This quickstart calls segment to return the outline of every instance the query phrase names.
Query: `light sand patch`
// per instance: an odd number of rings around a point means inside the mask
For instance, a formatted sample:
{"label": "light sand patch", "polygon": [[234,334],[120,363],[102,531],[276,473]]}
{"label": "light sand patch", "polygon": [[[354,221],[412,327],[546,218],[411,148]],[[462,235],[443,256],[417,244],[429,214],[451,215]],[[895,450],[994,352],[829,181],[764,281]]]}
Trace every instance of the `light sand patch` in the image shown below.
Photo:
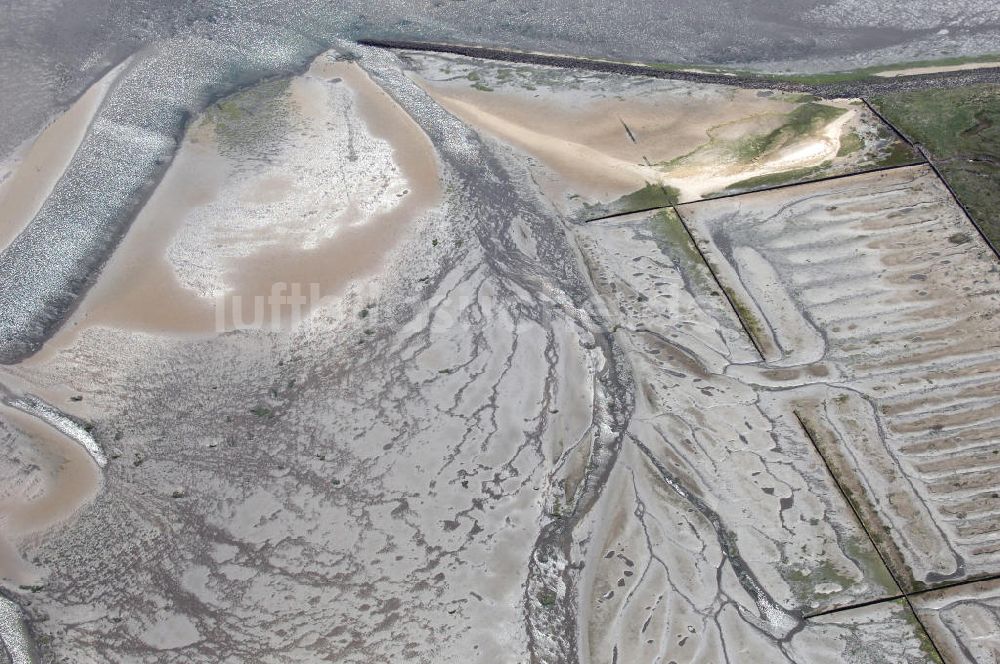
{"label": "light sand patch", "polygon": [[538,131],[515,121],[494,114],[467,101],[443,96],[436,99],[448,110],[467,122],[534,154],[565,176],[577,188],[588,190],[603,190],[627,193],[642,187],[645,183],[661,181],[661,173],[651,166],[631,161],[615,154],[625,150],[616,149],[612,141],[605,141],[605,147],[613,148],[603,152],[601,148]]}
{"label": "light sand patch", "polygon": [[287,198],[295,193],[295,186],[291,177],[285,176],[272,176],[274,177],[265,178],[258,182],[256,187],[245,194],[242,200],[248,203],[274,203]]}
{"label": "light sand patch", "polygon": [[681,190],[681,201],[693,201],[724,190],[732,185],[745,180],[800,169],[816,167],[835,158],[839,152],[844,129],[856,118],[857,112],[851,109],[825,126],[821,133],[806,137],[770,155],[762,162],[751,162],[750,166],[736,162],[718,163],[713,168],[703,163],[693,168],[687,168],[669,172],[666,182]]}
{"label": "light sand patch", "polygon": [[421,79],[417,82],[435,99],[460,100],[474,107],[549,136],[583,144],[622,160],[642,162],[644,155],[652,162],[667,161],[692,151],[704,142],[706,130],[743,116],[767,112],[786,112],[794,109],[794,104],[772,97],[758,97],[754,91],[718,86],[700,86],[684,87],[666,82],[662,88],[641,88],[626,94],[603,94],[590,89],[585,93],[570,87],[541,91],[507,87],[488,93],[456,82]]}
{"label": "light sand patch", "polygon": [[914,67],[903,69],[881,71],[875,73],[876,76],[889,78],[959,71],[994,68],[1000,68],[1000,61],[987,61],[950,65]]}
{"label": "light sand patch", "polygon": [[90,87],[69,109],[58,117],[34,139],[19,158],[13,158],[0,167],[3,172],[0,176],[0,249],[5,248],[37,212],[66,168],[83,138],[92,119],[109,89],[127,63],[123,62]]}

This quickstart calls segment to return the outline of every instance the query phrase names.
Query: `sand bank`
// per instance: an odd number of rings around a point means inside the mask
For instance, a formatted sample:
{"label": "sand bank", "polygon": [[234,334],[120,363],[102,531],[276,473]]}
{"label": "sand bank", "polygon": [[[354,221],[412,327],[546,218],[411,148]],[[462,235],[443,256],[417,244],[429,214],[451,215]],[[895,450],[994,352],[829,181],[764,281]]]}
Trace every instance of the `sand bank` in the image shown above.
{"label": "sand bank", "polygon": [[58,117],[46,128],[17,156],[0,167],[0,249],[4,248],[35,215],[70,162],[107,92],[126,64],[122,63],[89,88],[68,110]]}
{"label": "sand bank", "polygon": [[[242,321],[254,321],[254,300],[269,294],[276,283],[301,284],[304,293],[316,283],[323,297],[338,293],[350,281],[374,272],[405,231],[409,222],[435,205],[440,196],[437,162],[430,142],[408,115],[356,65],[320,56],[307,73],[290,81],[286,94],[290,123],[301,135],[284,139],[280,153],[270,160],[245,159],[226,151],[209,112],[193,124],[168,171],[95,284],[68,322],[28,364],[43,362],[89,326],[115,327],[160,333],[215,334],[222,319],[231,328],[231,312],[220,318],[216,310],[241,301]],[[324,149],[324,136],[336,133],[368,134],[368,140],[385,141],[392,156],[387,165],[370,167],[367,180],[388,183],[393,190],[378,200],[367,200],[363,192],[345,202],[328,194],[335,187],[336,163]],[[265,306],[262,324],[272,324],[270,309]],[[211,283],[197,275],[211,273]],[[364,165],[365,153],[354,158]]]}

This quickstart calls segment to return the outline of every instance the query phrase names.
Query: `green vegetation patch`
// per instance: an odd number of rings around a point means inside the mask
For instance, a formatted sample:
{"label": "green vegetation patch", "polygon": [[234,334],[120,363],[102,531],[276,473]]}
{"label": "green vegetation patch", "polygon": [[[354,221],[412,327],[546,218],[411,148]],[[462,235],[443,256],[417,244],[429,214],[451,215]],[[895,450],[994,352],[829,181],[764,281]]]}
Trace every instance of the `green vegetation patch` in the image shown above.
{"label": "green vegetation patch", "polygon": [[649,184],[634,192],[621,197],[610,205],[617,208],[638,210],[671,206],[677,203],[679,198],[679,190],[670,186],[655,184]]}
{"label": "green vegetation patch", "polygon": [[747,163],[759,160],[761,157],[785,147],[801,137],[811,135],[819,131],[828,124],[845,113],[847,110],[814,102],[808,102],[797,107],[787,115],[784,123],[779,127],[767,133],[750,136],[737,142],[734,152],[736,157],[742,162]]}
{"label": "green vegetation patch", "polygon": [[656,212],[650,219],[649,223],[655,239],[661,248],[668,250],[687,265],[697,265],[705,267],[700,253],[694,242],[683,225],[676,211],[672,209],[663,209]]}
{"label": "green vegetation patch", "polygon": [[[796,415],[809,438],[814,442],[820,455],[828,465],[831,474],[842,490],[845,499],[851,506],[875,547],[880,563],[883,559],[892,570],[885,568],[885,575],[875,576],[886,589],[901,588],[905,593],[926,589],[926,583],[915,579],[912,569],[906,562],[891,534],[891,527],[883,520],[879,511],[868,492],[864,490],[855,472],[851,469],[843,455],[843,445],[831,431],[828,421],[821,417],[816,420],[817,412],[814,406],[809,412],[797,410]],[[858,563],[867,557],[867,553],[859,549],[852,550],[845,546],[845,553]],[[835,401],[843,407],[843,401],[838,397]],[[868,567],[874,570],[878,567]]]}
{"label": "green vegetation patch", "polygon": [[871,101],[895,126],[938,156],[943,158],[962,153],[970,154],[1000,144],[1000,87],[993,85],[979,85],[949,89],[935,89],[904,92],[874,97]]}
{"label": "green vegetation patch", "polygon": [[1000,85],[976,85],[949,89],[934,89],[897,93],[876,97],[871,100],[884,116],[906,135],[927,149],[936,165],[995,247],[1000,247]]}
{"label": "green vegetation patch", "polygon": [[904,613],[907,622],[911,627],[920,644],[920,651],[927,659],[926,661],[936,664],[944,664],[933,642],[909,605],[904,603],[903,600],[897,600],[899,607]]}
{"label": "green vegetation patch", "polygon": [[915,150],[905,143],[897,139],[889,145],[888,149],[881,154],[875,165],[879,167],[891,167],[912,164],[922,163],[923,159],[919,156]]}
{"label": "green vegetation patch", "polygon": [[618,214],[623,214],[673,206],[678,202],[680,194],[679,190],[668,185],[647,183],[644,187],[631,193],[624,195],[613,201],[605,204],[587,205],[585,209],[585,215],[591,219],[603,216]]}
{"label": "green vegetation patch", "polygon": [[815,566],[811,568],[805,567],[786,567],[785,572],[786,580],[792,587],[797,597],[807,603],[823,597],[816,590],[817,586],[828,583],[835,584],[845,591],[857,585],[854,579],[844,573],[828,560],[822,560]]}
{"label": "green vegetation patch", "polygon": [[[732,193],[742,191],[760,189],[798,182],[819,176],[830,166],[830,162],[825,162],[817,166],[801,168],[748,178],[729,185],[723,193]],[[712,198],[711,194],[705,198]]]}
{"label": "green vegetation patch", "polygon": [[874,546],[868,539],[861,539],[852,537],[843,543],[843,552],[861,568],[867,580],[875,584],[885,592],[893,594],[900,591],[899,587]]}
{"label": "green vegetation patch", "polygon": [[558,600],[556,593],[550,590],[546,589],[537,594],[539,602],[542,606],[547,608],[555,606]]}
{"label": "green vegetation patch", "polygon": [[284,78],[264,82],[223,98],[205,110],[204,120],[212,126],[221,151],[225,154],[244,157],[249,154],[265,158],[277,151],[290,128],[290,102],[289,87],[292,79]]}
{"label": "green vegetation patch", "polygon": [[861,150],[865,145],[864,141],[856,131],[852,130],[841,138],[840,147],[837,154],[838,157],[844,157]]}
{"label": "green vegetation patch", "polygon": [[723,287],[739,318],[742,322],[748,333],[759,348],[765,347],[765,343],[770,337],[769,329],[756,315],[753,309],[740,299],[739,295],[723,283]]}
{"label": "green vegetation patch", "polygon": [[[662,164],[662,168],[668,170],[699,158],[699,153],[708,150],[709,154],[719,151],[743,164],[754,164],[804,138],[818,134],[832,122],[846,113],[846,109],[806,100],[787,114],[779,115],[782,124],[771,130],[750,134],[736,140],[721,139],[714,134],[719,127],[714,127],[707,132],[712,140],[687,154]],[[774,186],[819,177],[833,165],[830,160],[817,166],[802,168],[748,178],[732,184],[723,191],[709,194],[703,198],[711,198],[721,193],[731,193]],[[864,149],[865,141],[855,132],[851,132],[843,141],[840,155]]]}

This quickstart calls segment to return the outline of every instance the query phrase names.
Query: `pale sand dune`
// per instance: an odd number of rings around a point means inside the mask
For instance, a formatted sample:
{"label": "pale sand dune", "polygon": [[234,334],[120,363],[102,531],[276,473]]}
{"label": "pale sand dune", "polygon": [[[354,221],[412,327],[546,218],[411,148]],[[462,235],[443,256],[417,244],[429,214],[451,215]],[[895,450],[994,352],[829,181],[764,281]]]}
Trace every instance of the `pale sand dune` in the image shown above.
{"label": "pale sand dune", "polygon": [[889,70],[876,72],[875,75],[881,77],[890,78],[939,73],[980,69],[996,68],[1000,68],[1000,61],[984,61],[952,65],[932,66],[915,67],[903,69]]}
{"label": "pale sand dune", "polygon": [[674,86],[627,95],[583,93],[570,88],[547,91],[543,102],[532,90],[503,87],[489,93],[471,88],[466,83],[421,78],[416,82],[446,109],[469,124],[532,155],[556,173],[553,180],[541,184],[550,196],[580,195],[587,199],[608,201],[634,191],[650,183],[671,183],[658,165],[693,152],[709,141],[708,131],[739,119],[766,124],[768,115],[792,111],[794,104],[778,99],[758,97],[755,92],[730,88],[678,88]]}
{"label": "pale sand dune", "polygon": [[[567,181],[580,188],[587,189],[619,189],[624,193],[640,188],[647,182],[661,180],[661,173],[653,167],[631,161],[618,155],[606,144],[587,144],[570,140],[496,115],[485,109],[470,102],[439,94],[437,99],[446,109],[468,122],[537,156],[563,175]],[[617,133],[623,133],[619,126]]]}

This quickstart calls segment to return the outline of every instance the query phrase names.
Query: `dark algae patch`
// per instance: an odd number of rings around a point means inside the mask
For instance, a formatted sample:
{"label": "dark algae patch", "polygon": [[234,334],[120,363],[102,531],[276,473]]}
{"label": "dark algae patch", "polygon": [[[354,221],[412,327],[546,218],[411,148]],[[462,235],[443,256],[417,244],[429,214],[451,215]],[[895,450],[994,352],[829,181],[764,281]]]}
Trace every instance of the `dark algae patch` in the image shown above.
{"label": "dark algae patch", "polygon": [[821,176],[831,163],[825,162],[818,166],[801,168],[748,178],[734,183],[721,193],[731,193],[765,188],[798,182]]}
{"label": "dark algae patch", "polygon": [[246,158],[247,154],[257,153],[268,155],[276,153],[282,141],[291,129],[288,121],[289,113],[289,93],[290,79],[282,78],[266,81],[223,98],[205,110],[205,119],[213,126],[216,137],[224,154]]}
{"label": "dark algae patch", "polygon": [[632,193],[623,196],[609,205],[614,208],[619,208],[623,211],[634,210],[641,210],[659,207],[666,207],[678,203],[679,191],[673,187],[655,184],[647,184],[646,186]]}
{"label": "dark algae patch", "polygon": [[977,85],[948,89],[937,89],[905,92],[874,97],[871,101],[897,128],[915,142],[922,145],[994,247],[1000,247],[1000,85]]}
{"label": "dark algae patch", "polygon": [[837,156],[840,157],[847,156],[864,148],[864,140],[858,135],[856,131],[852,131],[841,138],[841,144]]}
{"label": "dark algae patch", "polygon": [[612,202],[585,206],[584,215],[587,219],[594,219],[607,216],[637,212],[672,206],[678,202],[680,192],[676,188],[666,185],[647,183],[644,187],[634,192],[622,196]]}

